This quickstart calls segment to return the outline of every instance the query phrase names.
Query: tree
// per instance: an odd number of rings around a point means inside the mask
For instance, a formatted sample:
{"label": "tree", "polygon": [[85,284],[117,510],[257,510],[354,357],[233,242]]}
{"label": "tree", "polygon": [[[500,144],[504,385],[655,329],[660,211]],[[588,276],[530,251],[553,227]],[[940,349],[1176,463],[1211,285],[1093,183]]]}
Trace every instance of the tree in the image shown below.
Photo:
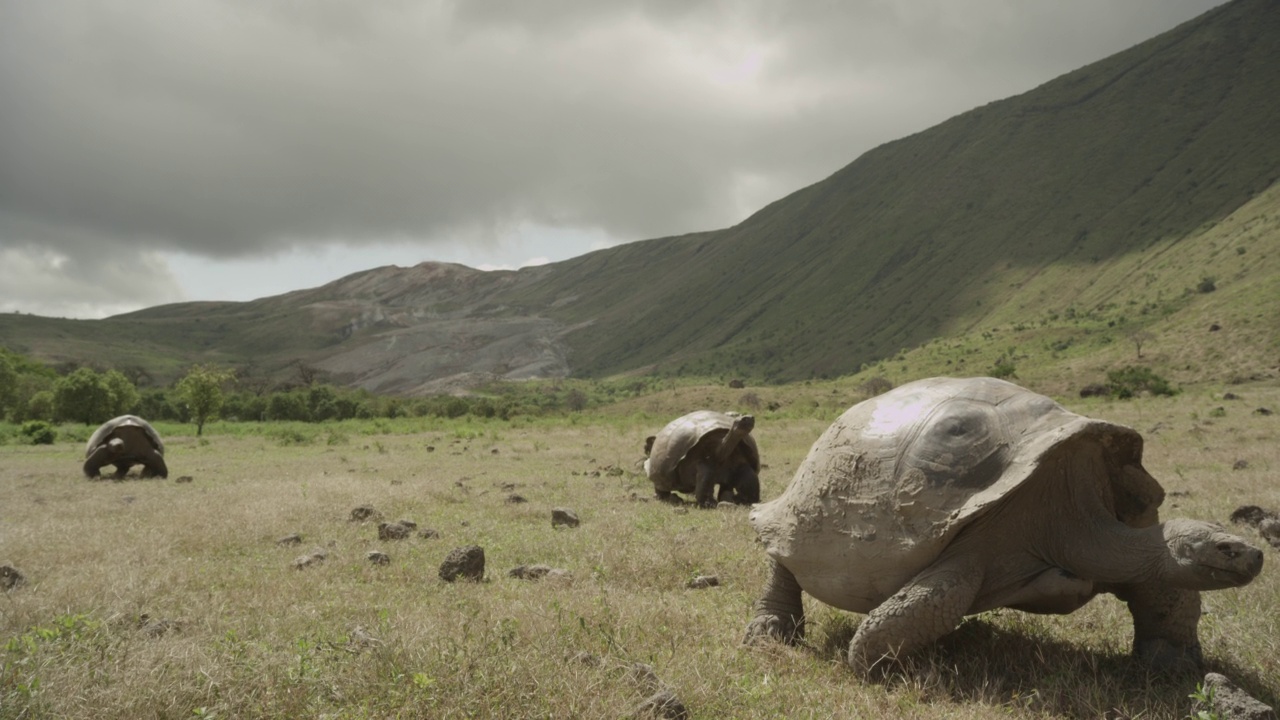
{"label": "tree", "polygon": [[141,398],[134,384],[122,373],[113,369],[101,375],[103,381],[110,393],[111,397],[110,415],[114,417],[133,412],[137,409]]}
{"label": "tree", "polygon": [[225,398],[223,386],[234,378],[234,373],[220,368],[214,365],[197,365],[193,366],[183,378],[179,380],[175,387],[179,402],[183,403],[190,414],[191,420],[197,424],[197,436],[201,436],[204,424],[209,420],[217,417]]}
{"label": "tree", "polygon": [[1134,330],[1128,333],[1128,337],[1135,347],[1137,359],[1142,359],[1142,349],[1144,344],[1154,339],[1154,335],[1148,331],[1142,330]]}
{"label": "tree", "polygon": [[101,423],[111,418],[113,404],[112,393],[102,376],[90,368],[81,367],[68,375],[57,380],[54,385],[54,404],[55,414],[63,420],[81,422],[87,425]]}

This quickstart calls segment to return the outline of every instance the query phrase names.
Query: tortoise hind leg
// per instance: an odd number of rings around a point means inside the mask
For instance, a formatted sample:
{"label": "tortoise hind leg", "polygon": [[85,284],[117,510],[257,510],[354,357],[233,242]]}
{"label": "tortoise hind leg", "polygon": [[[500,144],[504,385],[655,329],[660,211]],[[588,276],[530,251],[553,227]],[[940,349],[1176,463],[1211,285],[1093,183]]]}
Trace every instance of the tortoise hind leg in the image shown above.
{"label": "tortoise hind leg", "polygon": [[144,466],[142,473],[142,478],[153,477],[167,478],[168,473],[167,466],[163,457],[158,451],[151,449],[144,453],[141,461]]}
{"label": "tortoise hind leg", "polygon": [[770,559],[771,572],[762,597],[754,605],[755,615],[746,628],[744,643],[753,644],[765,638],[774,638],[793,645],[804,637],[805,629],[802,589],[792,573],[775,560]]}

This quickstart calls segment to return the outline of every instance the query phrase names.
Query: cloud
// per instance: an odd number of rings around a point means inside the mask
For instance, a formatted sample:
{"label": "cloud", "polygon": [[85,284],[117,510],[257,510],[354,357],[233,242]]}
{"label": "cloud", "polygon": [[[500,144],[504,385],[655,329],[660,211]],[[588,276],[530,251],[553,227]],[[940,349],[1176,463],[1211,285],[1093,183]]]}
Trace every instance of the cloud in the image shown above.
{"label": "cloud", "polygon": [[[375,2],[260,0],[66,0],[0,3],[0,247],[12,261],[57,271],[46,252],[65,259],[63,268],[90,267],[106,248],[163,277],[157,252],[223,260],[271,257],[309,247],[413,243],[429,254],[463,246],[509,265],[532,255],[565,258],[511,241],[529,226],[594,233],[606,244],[728,226],[767,203],[835,171],[868,149],[1125,48],[1217,4],[1219,0],[1082,0],[1076,3],[943,0],[761,3],[703,2]],[[116,302],[146,301],[102,288]],[[7,283],[0,295],[19,298]]]}

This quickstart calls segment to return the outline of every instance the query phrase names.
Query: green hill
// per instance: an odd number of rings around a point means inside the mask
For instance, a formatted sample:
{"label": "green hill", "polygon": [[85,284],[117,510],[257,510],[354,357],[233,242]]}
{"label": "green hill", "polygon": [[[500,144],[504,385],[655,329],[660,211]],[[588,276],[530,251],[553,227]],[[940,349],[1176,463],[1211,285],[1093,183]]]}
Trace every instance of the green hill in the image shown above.
{"label": "green hill", "polygon": [[1147,361],[1181,382],[1275,376],[1280,358],[1280,43],[1280,4],[1272,0],[1236,0],[1155,38],[1015,97],[994,102],[868,152],[828,178],[777,201],[730,229],[628,244],[544,267],[495,274],[436,264],[369,270],[319,288],[246,303],[188,303],[92,322],[0,315],[0,335],[11,348],[50,360],[94,359],[103,364],[142,364],[163,378],[193,360],[255,365],[279,371],[293,361],[314,364],[354,384],[391,392],[430,392],[455,379],[645,372],[734,376],[776,382],[863,372],[892,376],[983,373],[1001,361],[1043,384],[1085,383],[1116,363]]}

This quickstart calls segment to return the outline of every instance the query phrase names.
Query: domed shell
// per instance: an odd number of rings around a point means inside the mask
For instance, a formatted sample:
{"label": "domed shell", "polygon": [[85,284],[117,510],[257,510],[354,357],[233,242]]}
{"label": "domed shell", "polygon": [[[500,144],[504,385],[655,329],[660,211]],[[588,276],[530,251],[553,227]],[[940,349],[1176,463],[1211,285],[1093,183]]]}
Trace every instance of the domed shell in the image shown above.
{"label": "domed shell", "polygon": [[117,430],[124,427],[137,427],[143,430],[155,449],[162,454],[164,453],[164,445],[159,435],[147,421],[139,417],[131,415],[123,415],[104,422],[91,436],[86,445],[86,457],[90,456],[96,448],[108,441]]}
{"label": "domed shell", "polygon": [[[913,382],[851,407],[816,441],[782,496],[754,508],[749,519],[772,557],[793,573],[805,591],[827,604],[857,612],[868,612],[933,562],[962,527],[1031,478],[1048,452],[1072,442],[1098,443],[1112,469],[1141,464],[1142,438],[1132,429],[1072,414],[1051,399],[1002,380],[990,378],[934,378]],[[1117,517],[1133,525],[1151,524],[1164,493],[1149,475],[1115,470],[1108,479],[1115,487]]]}
{"label": "domed shell", "polygon": [[[648,476],[656,485],[686,493],[695,491],[692,486],[684,487],[680,481],[679,464],[703,438],[713,433],[722,436],[728,433],[741,414],[700,410],[685,415],[670,422],[655,437],[650,453],[644,464],[644,468]],[[749,434],[742,439],[739,450],[744,451],[754,470],[760,471],[759,450],[754,438]]]}

